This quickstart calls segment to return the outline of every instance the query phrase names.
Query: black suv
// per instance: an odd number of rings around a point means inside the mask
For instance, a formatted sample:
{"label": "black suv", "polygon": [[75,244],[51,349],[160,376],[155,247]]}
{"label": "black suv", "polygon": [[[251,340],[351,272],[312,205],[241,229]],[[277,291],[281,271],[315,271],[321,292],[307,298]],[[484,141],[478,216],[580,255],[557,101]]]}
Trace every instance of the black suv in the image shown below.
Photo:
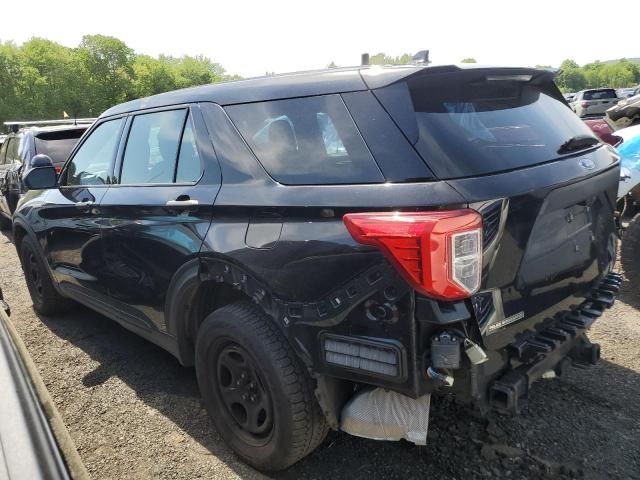
{"label": "black suv", "polygon": [[[58,173],[78,140],[87,129],[89,124],[79,125],[35,126],[23,128],[14,133],[7,135],[0,147],[0,226],[4,224],[4,219],[10,219],[16,207],[21,196],[26,191],[21,178],[32,168],[32,159],[39,154],[47,155]],[[7,122],[6,124],[18,126],[21,122]]]}
{"label": "black suv", "polygon": [[447,391],[482,411],[520,412],[535,379],[564,373],[571,362],[587,364],[597,361],[600,349],[586,339],[585,330],[613,302],[621,281],[611,270],[618,246],[614,211],[620,161],[568,108],[549,71],[512,68],[402,66],[341,69],[284,75],[192,88],[125,103],[107,110],[81,139],[57,179],[52,167],[36,167],[24,178],[29,190],[14,215],[14,237],[36,311],[46,315],[62,311],[76,301],[96,310],[172,353],[184,365],[194,365],[204,401],[220,434],[245,461],[265,471],[285,468],[311,452],[323,439],[329,427],[372,438],[405,439],[425,444],[430,395]]}

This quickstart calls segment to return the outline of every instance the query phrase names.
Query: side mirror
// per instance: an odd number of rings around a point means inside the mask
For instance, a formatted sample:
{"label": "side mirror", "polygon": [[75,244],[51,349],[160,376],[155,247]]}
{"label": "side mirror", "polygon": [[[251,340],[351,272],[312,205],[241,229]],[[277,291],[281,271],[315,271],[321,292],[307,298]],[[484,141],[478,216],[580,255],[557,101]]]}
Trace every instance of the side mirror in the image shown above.
{"label": "side mirror", "polygon": [[42,154],[38,154],[31,159],[31,167],[27,172],[23,178],[24,185],[30,190],[40,190],[54,188],[57,184],[57,175],[51,159],[49,156]]}

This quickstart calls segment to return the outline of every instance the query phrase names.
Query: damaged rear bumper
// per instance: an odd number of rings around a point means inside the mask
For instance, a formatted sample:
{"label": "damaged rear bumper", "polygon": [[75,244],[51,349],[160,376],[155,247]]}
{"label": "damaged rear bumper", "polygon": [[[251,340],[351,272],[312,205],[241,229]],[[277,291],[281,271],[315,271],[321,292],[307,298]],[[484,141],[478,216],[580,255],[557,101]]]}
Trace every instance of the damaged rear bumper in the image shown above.
{"label": "damaged rear bumper", "polygon": [[585,365],[596,363],[601,355],[598,344],[591,344],[585,335],[586,331],[604,311],[612,306],[620,289],[622,278],[619,274],[610,273],[603,280],[588,299],[575,309],[555,319],[536,332],[528,331],[507,347],[511,368],[504,373],[489,385],[488,396],[489,407],[502,413],[517,414],[525,407],[531,385],[549,371],[559,376],[564,374],[568,366],[574,363]]}

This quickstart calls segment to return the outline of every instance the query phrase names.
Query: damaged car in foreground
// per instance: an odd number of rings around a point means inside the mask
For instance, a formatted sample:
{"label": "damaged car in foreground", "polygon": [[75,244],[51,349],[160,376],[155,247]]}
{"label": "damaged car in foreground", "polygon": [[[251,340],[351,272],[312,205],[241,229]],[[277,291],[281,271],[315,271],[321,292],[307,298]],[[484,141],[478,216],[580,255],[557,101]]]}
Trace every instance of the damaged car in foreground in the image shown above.
{"label": "damaged car in foreground", "polygon": [[62,480],[87,480],[89,476],[50,395],[47,390],[26,348],[9,319],[10,309],[0,289],[0,383],[2,387],[0,393],[0,478],[10,480],[33,479]]}
{"label": "damaged car in foreground", "polygon": [[176,91],[119,105],[103,113],[74,149],[58,178],[52,167],[34,168],[24,180],[30,190],[14,213],[14,237],[36,311],[49,315],[73,306],[73,300],[93,308],[172,353],[184,365],[194,365],[203,400],[221,436],[242,459],[261,470],[282,470],[304,457],[321,443],[329,427],[370,438],[426,443],[431,398],[445,391],[480,411],[521,412],[535,380],[564,374],[572,363],[587,365],[599,360],[599,346],[589,342],[585,332],[614,301],[622,279],[611,271],[616,257],[617,235],[614,213],[620,169],[618,159],[567,106],[549,71],[534,69],[412,65],[396,67],[362,67],[280,75]]}

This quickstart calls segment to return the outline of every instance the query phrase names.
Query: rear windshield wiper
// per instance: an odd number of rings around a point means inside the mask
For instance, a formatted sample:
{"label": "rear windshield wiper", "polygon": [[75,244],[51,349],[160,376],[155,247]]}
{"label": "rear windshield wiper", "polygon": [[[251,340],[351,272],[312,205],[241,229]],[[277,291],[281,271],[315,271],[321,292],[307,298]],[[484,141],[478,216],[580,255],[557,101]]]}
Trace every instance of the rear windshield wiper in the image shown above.
{"label": "rear windshield wiper", "polygon": [[579,135],[574,137],[573,137],[561,145],[557,152],[559,154],[564,154],[585,149],[594,145],[600,143],[598,139],[590,135]]}

